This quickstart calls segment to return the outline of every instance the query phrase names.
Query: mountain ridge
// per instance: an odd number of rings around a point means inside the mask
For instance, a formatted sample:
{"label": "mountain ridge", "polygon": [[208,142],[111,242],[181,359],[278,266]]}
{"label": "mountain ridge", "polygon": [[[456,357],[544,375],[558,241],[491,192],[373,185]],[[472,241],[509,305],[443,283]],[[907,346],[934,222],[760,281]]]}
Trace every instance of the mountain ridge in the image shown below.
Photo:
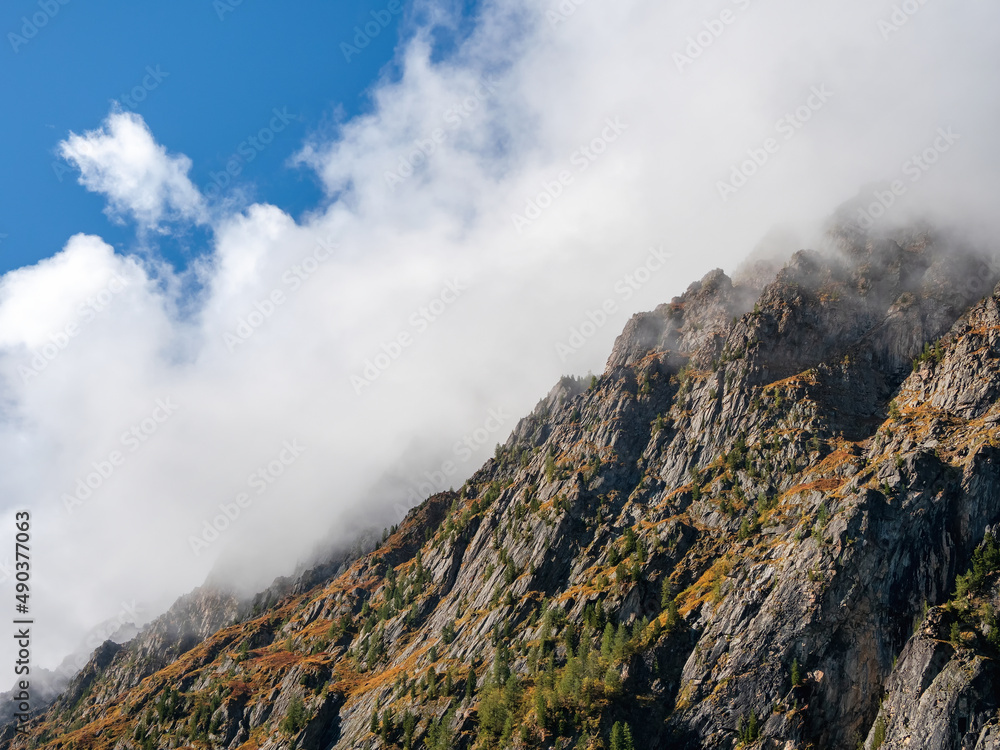
{"label": "mountain ridge", "polygon": [[[458,492],[437,493],[413,511],[370,553],[315,568],[248,602],[205,590],[122,646],[104,645],[62,696],[32,723],[30,740],[4,728],[0,748],[212,748],[677,747],[1000,747],[996,660],[998,582],[989,545],[1000,518],[1000,286],[995,257],[925,227],[873,234],[834,222],[829,228],[833,251],[798,251],[767,278],[761,267],[741,281],[714,270],[670,302],[629,319],[598,379],[563,378]],[[968,566],[983,568],[963,585]]]}

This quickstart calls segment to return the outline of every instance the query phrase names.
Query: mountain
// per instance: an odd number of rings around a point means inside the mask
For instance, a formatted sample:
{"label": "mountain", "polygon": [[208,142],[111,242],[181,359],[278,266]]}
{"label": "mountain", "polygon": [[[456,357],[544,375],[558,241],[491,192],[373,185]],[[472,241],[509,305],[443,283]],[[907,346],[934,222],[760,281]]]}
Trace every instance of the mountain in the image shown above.
{"label": "mountain", "polygon": [[187,597],[125,644],[104,643],[59,699],[32,720],[28,737],[4,728],[0,748],[318,748],[734,748],[1000,748],[1000,546],[1000,287],[995,259],[944,232],[921,228],[878,234],[833,221],[827,251],[799,251],[783,264],[761,260],[732,278],[715,270],[672,301],[628,321],[598,379],[563,378],[459,491],[435,495],[415,509],[370,552],[325,563],[246,601],[209,585]]}
{"label": "mountain", "polygon": [[[31,702],[34,710],[48,706],[64,691],[71,681],[88,663],[95,647],[107,641],[119,644],[129,641],[139,633],[134,621],[127,618],[137,613],[133,604],[124,607],[118,618],[108,620],[93,628],[76,650],[65,658],[55,670],[49,670],[42,668],[33,668],[30,676]],[[18,684],[22,678],[18,677],[10,690],[0,694],[0,726],[15,721],[15,714],[19,709],[19,702],[14,699],[19,690]]]}

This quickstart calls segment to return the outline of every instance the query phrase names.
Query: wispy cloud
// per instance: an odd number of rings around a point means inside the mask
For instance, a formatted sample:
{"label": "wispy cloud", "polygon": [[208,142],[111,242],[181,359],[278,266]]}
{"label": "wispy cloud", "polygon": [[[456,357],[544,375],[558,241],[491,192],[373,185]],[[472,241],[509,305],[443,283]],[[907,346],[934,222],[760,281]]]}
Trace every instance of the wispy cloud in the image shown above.
{"label": "wispy cloud", "polygon": [[80,185],[107,196],[109,216],[119,221],[129,215],[144,229],[162,230],[162,223],[178,220],[204,222],[206,214],[203,198],[188,177],[192,161],[183,155],[170,156],[164,147],[156,143],[142,118],[135,113],[118,111],[110,114],[101,128],[81,135],[72,134],[59,145],[60,155],[80,171]]}

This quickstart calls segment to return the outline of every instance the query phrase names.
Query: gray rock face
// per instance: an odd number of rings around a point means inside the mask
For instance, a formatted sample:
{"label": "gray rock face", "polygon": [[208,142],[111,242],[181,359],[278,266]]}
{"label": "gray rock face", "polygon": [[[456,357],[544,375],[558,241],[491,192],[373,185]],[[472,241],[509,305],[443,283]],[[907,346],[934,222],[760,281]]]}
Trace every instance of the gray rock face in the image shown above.
{"label": "gray rock face", "polygon": [[949,643],[943,626],[944,614],[936,610],[931,612],[919,630],[909,641],[901,654],[897,665],[886,682],[886,695],[867,741],[868,748],[876,744],[876,734],[882,734],[881,748],[919,747],[931,750],[952,750],[995,747],[997,742],[1000,675],[995,660],[963,646]]}
{"label": "gray rock face", "polygon": [[[992,260],[925,230],[876,238],[834,226],[835,253],[799,252],[770,276],[764,263],[734,281],[715,270],[671,302],[628,321],[598,381],[563,379],[460,492],[432,496],[376,549],[353,560],[321,566],[248,602],[202,599],[179,623],[166,619],[101,661],[36,723],[34,741],[52,747],[71,734],[77,747],[100,746],[109,737],[123,749],[141,744],[230,748],[379,748],[410,747],[607,747],[616,723],[642,748],[889,748],[994,748],[999,744],[995,576],[959,601],[954,588],[987,531],[1000,525],[1000,291]],[[27,748],[27,739],[4,735],[0,748]]]}

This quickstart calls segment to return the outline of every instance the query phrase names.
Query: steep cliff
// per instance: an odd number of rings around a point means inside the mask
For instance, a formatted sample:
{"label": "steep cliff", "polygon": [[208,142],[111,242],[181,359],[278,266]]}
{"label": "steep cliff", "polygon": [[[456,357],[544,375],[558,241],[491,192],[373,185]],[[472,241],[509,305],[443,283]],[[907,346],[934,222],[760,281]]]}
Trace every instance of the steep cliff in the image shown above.
{"label": "steep cliff", "polygon": [[561,381],[459,492],[435,495],[418,508],[373,551],[345,565],[331,564],[271,590],[252,604],[202,591],[205,615],[186,637],[167,615],[124,646],[106,644],[54,705],[34,721],[30,739],[5,731],[0,748],[461,748],[858,747],[992,748],[1000,745],[996,568],[990,531],[1000,520],[1000,288],[992,258],[927,230],[874,237],[835,225],[836,252],[800,251],[767,279],[759,267],[740,283],[715,270],[671,302],[632,319],[616,342],[601,378]]}

